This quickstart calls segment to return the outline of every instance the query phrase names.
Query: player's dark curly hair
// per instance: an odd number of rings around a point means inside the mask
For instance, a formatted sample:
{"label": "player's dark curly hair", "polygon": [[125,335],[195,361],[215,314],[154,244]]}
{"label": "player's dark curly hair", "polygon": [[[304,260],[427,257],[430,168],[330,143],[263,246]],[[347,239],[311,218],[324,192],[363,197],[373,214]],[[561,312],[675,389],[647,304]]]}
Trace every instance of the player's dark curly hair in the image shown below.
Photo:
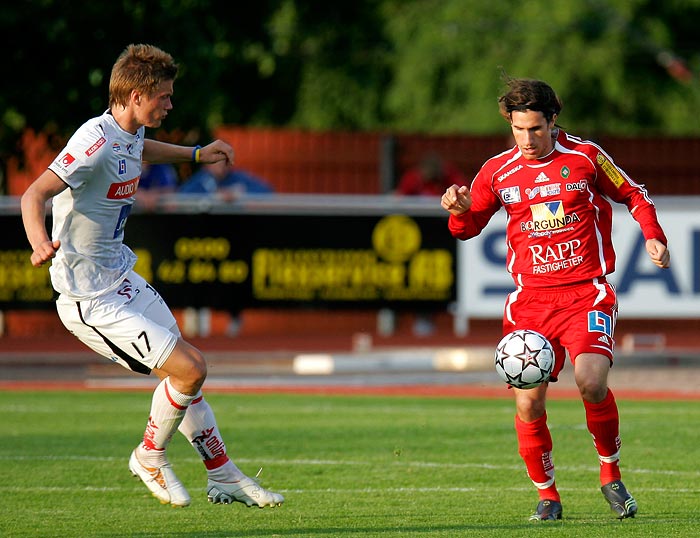
{"label": "player's dark curly hair", "polygon": [[171,55],[153,45],[141,44],[130,44],[121,54],[116,61],[112,69],[109,87],[109,102],[110,108],[116,105],[127,106],[132,90],[136,89],[148,95],[152,95],[163,81],[175,80],[178,72],[178,66],[174,61]]}
{"label": "player's dark curly hair", "polygon": [[548,122],[551,122],[554,116],[559,114],[563,107],[563,103],[551,87],[543,81],[531,79],[503,77],[509,90],[498,99],[500,114],[510,123],[512,112],[529,110],[542,112]]}

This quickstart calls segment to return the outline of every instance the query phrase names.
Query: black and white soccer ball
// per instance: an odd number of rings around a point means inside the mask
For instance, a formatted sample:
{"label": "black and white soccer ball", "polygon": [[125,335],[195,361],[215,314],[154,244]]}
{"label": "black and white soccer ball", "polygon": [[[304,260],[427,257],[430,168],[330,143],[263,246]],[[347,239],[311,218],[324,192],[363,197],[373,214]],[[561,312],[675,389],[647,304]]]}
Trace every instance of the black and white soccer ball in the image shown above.
{"label": "black and white soccer ball", "polygon": [[532,330],[520,329],[512,332],[505,336],[498,344],[495,354],[495,365],[496,371],[500,378],[514,388],[527,389],[536,387],[549,380],[555,364],[554,352],[550,342],[542,335]]}

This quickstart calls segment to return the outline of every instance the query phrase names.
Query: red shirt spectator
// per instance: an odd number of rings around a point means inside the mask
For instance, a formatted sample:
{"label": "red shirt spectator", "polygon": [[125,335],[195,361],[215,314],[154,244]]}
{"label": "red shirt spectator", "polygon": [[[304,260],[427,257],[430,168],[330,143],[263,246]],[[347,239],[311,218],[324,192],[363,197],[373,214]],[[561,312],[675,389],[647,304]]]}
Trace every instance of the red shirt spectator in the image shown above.
{"label": "red shirt spectator", "polygon": [[445,161],[438,155],[434,153],[430,153],[423,158],[419,165],[406,171],[400,179],[399,183],[396,190],[397,194],[406,195],[422,195],[431,196],[442,195],[448,187],[454,184],[460,185],[464,185],[466,180],[465,176],[453,165]]}

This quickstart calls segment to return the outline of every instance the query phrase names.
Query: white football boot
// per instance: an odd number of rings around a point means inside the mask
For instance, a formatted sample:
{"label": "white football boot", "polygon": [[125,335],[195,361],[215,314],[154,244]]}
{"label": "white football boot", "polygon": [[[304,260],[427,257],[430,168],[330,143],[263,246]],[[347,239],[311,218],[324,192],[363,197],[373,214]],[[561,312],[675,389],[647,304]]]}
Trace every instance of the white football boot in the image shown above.
{"label": "white football boot", "polygon": [[267,490],[261,486],[252,478],[246,476],[235,482],[227,482],[217,481],[210,479],[208,480],[207,491],[208,501],[214,503],[229,504],[233,502],[240,502],[249,507],[253,506],[257,506],[261,508],[268,506],[272,507],[279,506],[284,502],[284,497],[280,494]]}
{"label": "white football boot", "polygon": [[189,505],[191,500],[187,490],[177,477],[169,462],[159,467],[147,467],[141,464],[136,455],[136,450],[134,450],[131,455],[129,462],[129,469],[134,476],[140,478],[155,497],[163,504],[169,504],[175,507],[184,507]]}

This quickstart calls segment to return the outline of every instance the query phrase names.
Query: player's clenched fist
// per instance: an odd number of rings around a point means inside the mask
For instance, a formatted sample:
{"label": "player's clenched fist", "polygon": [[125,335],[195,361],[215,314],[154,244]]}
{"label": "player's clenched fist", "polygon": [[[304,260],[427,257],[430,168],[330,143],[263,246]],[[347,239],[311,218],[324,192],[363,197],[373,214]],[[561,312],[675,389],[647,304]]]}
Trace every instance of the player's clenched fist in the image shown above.
{"label": "player's clenched fist", "polygon": [[470,209],[472,202],[471,194],[469,188],[466,186],[453,185],[446,190],[441,199],[441,206],[452,214],[455,215],[459,215]]}
{"label": "player's clenched fist", "polygon": [[56,240],[54,241],[46,241],[39,244],[30,257],[31,262],[34,267],[39,267],[56,256],[56,252],[60,246],[60,241]]}
{"label": "player's clenched fist", "polygon": [[646,241],[646,249],[650,257],[654,264],[661,268],[668,268],[670,265],[670,254],[666,246],[661,242],[655,239],[650,239]]}

